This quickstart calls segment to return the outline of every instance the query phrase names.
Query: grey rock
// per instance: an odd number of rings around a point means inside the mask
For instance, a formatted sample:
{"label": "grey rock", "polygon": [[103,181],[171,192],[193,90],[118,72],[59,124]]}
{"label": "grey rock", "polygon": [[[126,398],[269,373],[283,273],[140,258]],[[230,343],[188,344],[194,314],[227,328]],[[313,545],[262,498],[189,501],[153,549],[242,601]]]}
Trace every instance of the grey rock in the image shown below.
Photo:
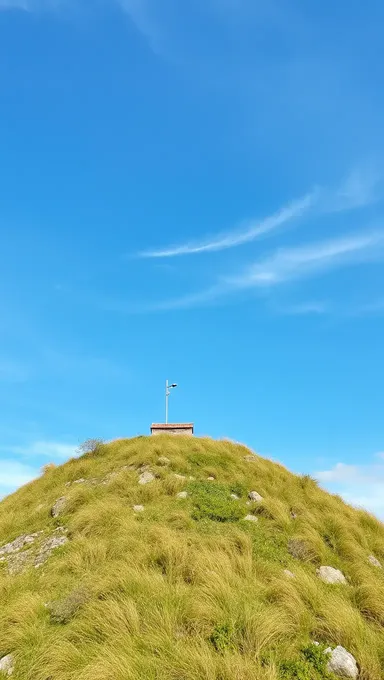
{"label": "grey rock", "polygon": [[158,459],[158,464],[162,466],[166,466],[169,465],[171,461],[165,456],[160,456]]}
{"label": "grey rock", "polygon": [[53,551],[60,547],[64,546],[68,542],[68,538],[64,535],[60,535],[62,531],[61,526],[60,529],[55,531],[56,535],[50,537],[45,540],[42,544],[34,560],[34,564],[35,568],[39,568],[43,564],[44,564],[51,555]]}
{"label": "grey rock", "polygon": [[249,454],[244,457],[244,460],[248,462],[255,462],[256,460],[257,459],[255,454]]}
{"label": "grey rock", "polygon": [[33,563],[33,552],[30,548],[28,550],[15,554],[9,556],[7,563],[8,571],[10,575],[15,575],[21,573],[22,571]]}
{"label": "grey rock", "polygon": [[[37,551],[33,547],[23,551],[8,554],[7,558],[2,558],[3,562],[6,559],[8,571],[12,576],[20,573],[25,569],[32,566],[39,567],[47,560],[55,549],[67,543],[68,539],[65,535],[67,529],[60,527],[55,530],[53,534],[42,542]],[[40,532],[36,535],[39,535],[43,532]]]}
{"label": "grey rock", "polygon": [[4,674],[6,676],[10,676],[13,674],[14,670],[14,659],[12,654],[8,654],[8,655],[1,658],[0,661],[0,673]]}
{"label": "grey rock", "polygon": [[297,519],[297,512],[296,514],[293,510],[292,512],[291,510],[290,515],[293,520]]}
{"label": "grey rock", "polygon": [[251,491],[248,496],[251,501],[256,502],[261,502],[263,501],[263,497],[257,492],[255,491]]}
{"label": "grey rock", "polygon": [[382,564],[380,562],[375,556],[371,555],[368,558],[368,562],[372,565],[378,568],[382,568]]}
{"label": "grey rock", "polygon": [[148,470],[146,470],[140,474],[139,481],[138,483],[141,485],[144,485],[151,482],[155,480],[155,477],[153,473]]}
{"label": "grey rock", "polygon": [[258,518],[256,516],[249,514],[244,519],[244,521],[254,522],[258,522]]}
{"label": "grey rock", "polygon": [[42,531],[27,535],[22,535],[13,540],[13,541],[6,544],[0,548],[0,556],[16,553],[17,552],[27,545],[32,544],[35,540],[42,532]]}
{"label": "grey rock", "polygon": [[56,518],[63,513],[64,509],[66,505],[67,499],[64,495],[56,501],[51,510],[51,514],[53,518]]}
{"label": "grey rock", "polygon": [[134,511],[137,512],[144,512],[144,506],[142,505],[134,505],[133,508]]}
{"label": "grey rock", "polygon": [[184,499],[188,497],[188,495],[187,491],[182,491],[177,494],[177,498],[182,499]]}
{"label": "grey rock", "polygon": [[215,481],[215,477],[211,476],[210,475],[207,479],[209,480],[207,481]]}
{"label": "grey rock", "polygon": [[118,477],[119,473],[119,470],[113,470],[105,476],[101,483],[101,485],[106,485],[111,481],[117,477]]}
{"label": "grey rock", "polygon": [[291,571],[287,569],[284,569],[283,574],[289,579],[295,579],[296,577],[296,575]]}
{"label": "grey rock", "polygon": [[328,566],[321,566],[316,572],[318,577],[324,582],[330,584],[346,584],[347,582],[345,577],[341,571],[332,567]]}
{"label": "grey rock", "polygon": [[79,478],[81,479],[74,480],[73,484],[82,484],[86,482],[87,481],[83,478]]}
{"label": "grey rock", "polygon": [[232,499],[237,500],[239,500],[239,496],[237,494],[233,493],[230,494],[230,495]]}
{"label": "grey rock", "polygon": [[185,476],[177,473],[174,473],[174,477],[180,480],[185,480],[186,478]]}
{"label": "grey rock", "polygon": [[333,651],[329,648],[325,651],[331,654],[330,658],[327,665],[327,672],[332,673],[341,678],[350,678],[354,680],[358,679],[359,672],[356,660],[348,651],[341,646],[337,646]]}

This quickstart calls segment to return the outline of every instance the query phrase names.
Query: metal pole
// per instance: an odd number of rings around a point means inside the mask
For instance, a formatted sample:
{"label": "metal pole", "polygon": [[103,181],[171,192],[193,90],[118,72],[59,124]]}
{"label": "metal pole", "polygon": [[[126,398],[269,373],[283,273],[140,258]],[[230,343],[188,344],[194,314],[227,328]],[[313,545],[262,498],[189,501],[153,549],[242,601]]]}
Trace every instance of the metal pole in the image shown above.
{"label": "metal pole", "polygon": [[168,424],[168,400],[170,392],[169,389],[168,380],[166,380],[165,402],[165,423]]}

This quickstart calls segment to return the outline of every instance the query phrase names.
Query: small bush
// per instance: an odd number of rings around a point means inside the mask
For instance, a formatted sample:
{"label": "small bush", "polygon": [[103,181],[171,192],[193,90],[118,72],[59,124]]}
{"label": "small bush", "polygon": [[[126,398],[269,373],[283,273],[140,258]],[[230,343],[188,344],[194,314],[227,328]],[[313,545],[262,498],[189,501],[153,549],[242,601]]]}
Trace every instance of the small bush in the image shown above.
{"label": "small bush", "polygon": [[79,452],[83,455],[96,455],[101,453],[104,443],[103,439],[95,438],[90,438],[81,443],[78,448]]}
{"label": "small bush", "polygon": [[50,614],[51,621],[60,624],[66,624],[75,616],[78,611],[89,599],[89,592],[84,588],[78,588],[73,591],[65,598],[48,604],[47,608]]}
{"label": "small bush", "polygon": [[318,562],[318,555],[314,546],[313,546],[307,541],[303,539],[299,538],[291,538],[288,543],[288,551],[292,557],[298,560],[305,562]]}
{"label": "small bush", "polygon": [[194,482],[189,488],[194,504],[194,508],[192,514],[193,519],[197,520],[208,519],[220,522],[234,522],[239,520],[243,515],[243,511],[238,502],[230,497],[231,492],[229,487],[225,485],[211,482]]}

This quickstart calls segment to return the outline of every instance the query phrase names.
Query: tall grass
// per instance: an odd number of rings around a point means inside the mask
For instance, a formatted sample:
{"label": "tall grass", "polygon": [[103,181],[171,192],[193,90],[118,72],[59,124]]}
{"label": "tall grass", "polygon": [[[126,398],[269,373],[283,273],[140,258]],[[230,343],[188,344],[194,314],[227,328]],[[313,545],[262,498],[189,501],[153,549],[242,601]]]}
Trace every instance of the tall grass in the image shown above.
{"label": "tall grass", "polygon": [[[207,439],[162,436],[124,440],[98,446],[58,468],[47,467],[41,477],[0,503],[0,546],[24,533],[52,531],[58,523],[67,527],[70,540],[39,569],[30,568],[16,576],[8,575],[5,561],[0,567],[0,657],[9,653],[15,655],[15,680],[282,680],[326,678],[326,671],[318,671],[311,642],[345,646],[357,659],[363,680],[381,680],[384,676],[384,573],[367,562],[371,553],[384,563],[384,526],[374,517],[349,507],[338,497],[325,493],[310,478],[294,476],[281,466],[256,456],[248,461],[250,452],[241,445]],[[315,569],[320,563],[341,569],[349,582],[344,586],[330,586],[318,580]],[[157,478],[151,484],[139,486],[137,469],[148,465]],[[55,521],[49,513],[54,502],[63,495],[67,498],[64,514]],[[262,504],[247,505],[247,493],[254,489],[264,497]],[[249,512],[257,514],[257,524],[242,521]],[[296,576],[289,581],[283,572],[288,567]],[[144,505],[144,513],[134,513],[133,505]],[[180,489],[189,492],[186,499],[176,498]],[[159,464],[160,456],[166,456],[170,462]],[[81,477],[89,482],[72,484]]]}

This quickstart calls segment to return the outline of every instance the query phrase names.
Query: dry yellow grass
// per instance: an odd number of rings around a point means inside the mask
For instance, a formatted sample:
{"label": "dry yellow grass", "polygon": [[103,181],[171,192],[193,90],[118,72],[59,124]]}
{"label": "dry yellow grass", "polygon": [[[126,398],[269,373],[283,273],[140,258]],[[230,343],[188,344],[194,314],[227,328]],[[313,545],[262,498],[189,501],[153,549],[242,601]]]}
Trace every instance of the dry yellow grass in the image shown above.
{"label": "dry yellow grass", "polygon": [[[8,573],[6,559],[0,565],[0,657],[11,653],[15,660],[14,680],[295,680],[318,680],[329,676],[304,659],[303,652],[313,640],[332,646],[342,645],[358,659],[361,680],[382,680],[384,676],[384,571],[367,562],[371,553],[384,564],[384,527],[376,518],[347,506],[340,498],[323,492],[310,478],[293,475],[282,466],[251,454],[245,447],[227,441],[161,436],[115,441],[60,467],[46,467],[42,476],[0,503],[0,546],[21,535],[42,531],[48,536],[59,524],[68,529],[68,543],[53,554],[40,569],[28,568],[13,576]],[[320,563],[342,569],[348,585],[333,586],[322,583],[315,574]],[[148,465],[157,478],[147,485],[138,485],[139,467]],[[63,515],[54,520],[51,516],[52,505],[61,496],[68,498]],[[249,507],[246,496],[254,489],[265,498],[261,504]],[[287,549],[292,539],[303,546],[301,559],[295,559]],[[242,521],[250,511],[258,516],[257,524]],[[283,569],[290,569],[297,578],[288,580]],[[189,491],[186,499],[176,498],[181,489]],[[133,505],[144,505],[144,512],[134,512]],[[158,460],[164,455],[170,464]],[[72,484],[82,477],[86,482]]]}

